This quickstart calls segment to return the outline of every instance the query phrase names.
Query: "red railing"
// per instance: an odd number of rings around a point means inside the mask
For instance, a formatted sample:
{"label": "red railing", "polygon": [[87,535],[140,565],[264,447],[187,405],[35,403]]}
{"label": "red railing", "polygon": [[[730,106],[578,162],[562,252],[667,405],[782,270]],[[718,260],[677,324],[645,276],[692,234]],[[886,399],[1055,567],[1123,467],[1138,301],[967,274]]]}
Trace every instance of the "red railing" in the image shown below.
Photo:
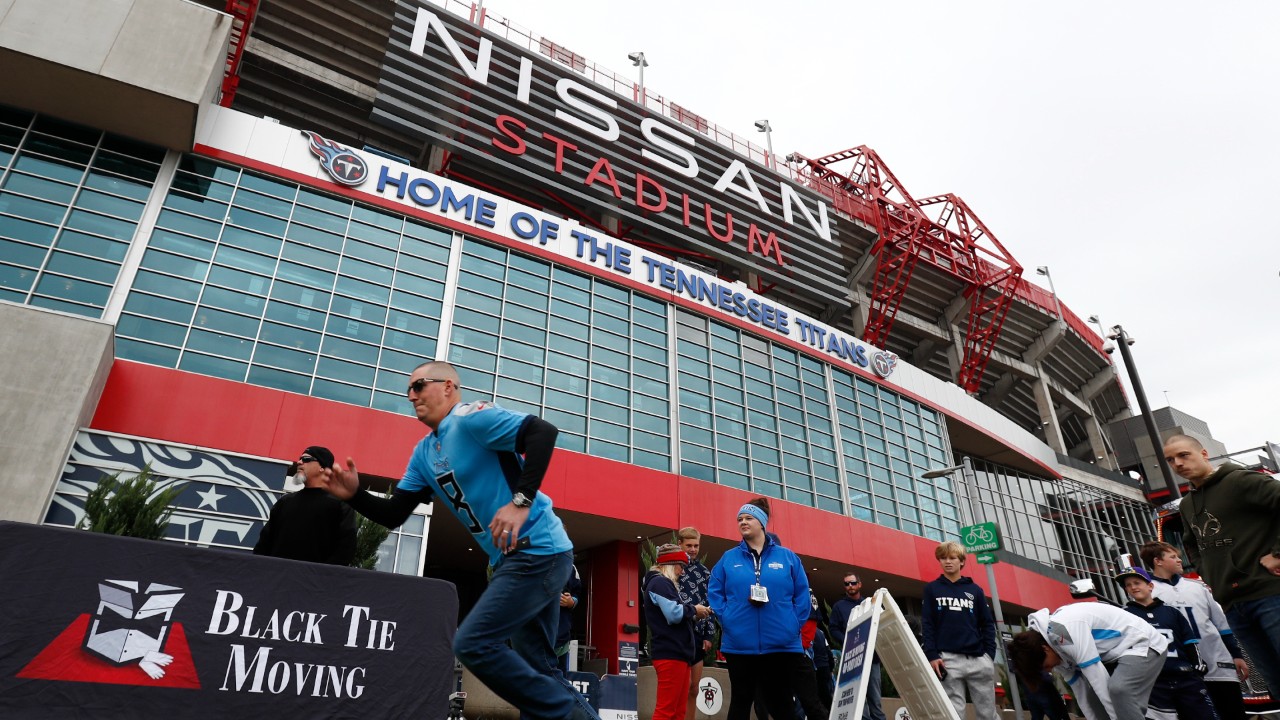
{"label": "red railing", "polygon": [[[479,10],[475,4],[461,0],[432,0],[447,11],[464,18],[526,50],[549,57],[589,82],[664,115],[746,158],[766,167],[827,198],[836,212],[874,226],[878,225],[874,205],[865,199],[817,180],[800,164],[779,163],[777,155],[769,159],[767,150],[693,112],[689,108],[666,99],[644,87],[643,98],[636,80],[593,62],[562,45],[498,15]],[[1050,293],[1024,280],[1017,284],[1016,296],[1052,315],[1057,315],[1057,307]],[[1063,319],[1079,336],[1109,362],[1111,358],[1102,351],[1104,342],[1085,321],[1064,306]],[[979,258],[992,272],[999,268],[994,264]]]}

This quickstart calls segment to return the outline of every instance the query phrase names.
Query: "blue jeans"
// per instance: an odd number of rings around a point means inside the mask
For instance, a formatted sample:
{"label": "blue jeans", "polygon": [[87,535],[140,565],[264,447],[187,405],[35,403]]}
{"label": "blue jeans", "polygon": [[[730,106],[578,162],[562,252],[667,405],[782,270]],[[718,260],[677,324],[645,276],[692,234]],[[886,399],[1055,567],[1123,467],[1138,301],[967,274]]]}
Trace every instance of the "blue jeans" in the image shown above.
{"label": "blue jeans", "polygon": [[881,689],[881,679],[882,667],[880,663],[873,661],[868,677],[863,716],[863,720],[885,720],[885,716],[882,710]]}
{"label": "blue jeans", "polygon": [[1226,616],[1235,636],[1248,655],[1255,670],[1263,676],[1273,698],[1280,694],[1280,594],[1253,600],[1235,602],[1226,612]]}
{"label": "blue jeans", "polygon": [[488,587],[458,629],[453,647],[456,656],[484,685],[529,717],[539,720],[599,720],[598,716],[558,670],[554,644],[559,618],[559,596],[572,570],[572,554],[540,555],[517,552],[504,558],[495,570]]}

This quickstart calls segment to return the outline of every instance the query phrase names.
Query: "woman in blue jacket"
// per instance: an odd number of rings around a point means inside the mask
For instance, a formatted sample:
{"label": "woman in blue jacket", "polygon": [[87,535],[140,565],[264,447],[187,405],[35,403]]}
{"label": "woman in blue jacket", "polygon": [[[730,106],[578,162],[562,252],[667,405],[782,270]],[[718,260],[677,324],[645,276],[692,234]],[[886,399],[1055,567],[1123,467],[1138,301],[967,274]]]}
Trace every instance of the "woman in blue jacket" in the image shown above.
{"label": "woman in blue jacket", "polygon": [[[793,678],[802,676],[800,669],[807,665],[809,680],[813,679],[812,665],[802,649],[801,630],[811,611],[808,582],[800,559],[766,532],[770,506],[765,498],[755,498],[738,510],[738,529],[743,539],[741,543],[724,554],[712,571],[708,589],[708,600],[722,627],[721,651],[726,659],[733,691],[728,712],[728,720],[748,720],[755,688],[763,688],[769,714],[776,719],[794,718]],[[799,692],[803,702],[817,696],[816,687]]]}

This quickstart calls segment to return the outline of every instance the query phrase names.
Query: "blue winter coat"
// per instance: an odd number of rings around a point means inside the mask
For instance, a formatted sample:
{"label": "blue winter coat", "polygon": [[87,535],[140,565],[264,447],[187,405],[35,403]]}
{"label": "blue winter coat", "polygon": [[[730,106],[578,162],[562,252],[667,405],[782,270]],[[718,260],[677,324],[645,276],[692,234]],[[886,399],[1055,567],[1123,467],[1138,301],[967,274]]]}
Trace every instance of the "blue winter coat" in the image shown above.
{"label": "blue winter coat", "polygon": [[768,535],[760,557],[760,583],[767,588],[769,602],[759,606],[750,603],[750,587],[756,582],[754,553],[744,541],[724,554],[713,569],[708,589],[708,600],[722,627],[721,651],[727,654],[760,654],[782,652],[802,653],[801,628],[811,611],[808,581],[801,561],[792,551],[778,544],[772,535]]}

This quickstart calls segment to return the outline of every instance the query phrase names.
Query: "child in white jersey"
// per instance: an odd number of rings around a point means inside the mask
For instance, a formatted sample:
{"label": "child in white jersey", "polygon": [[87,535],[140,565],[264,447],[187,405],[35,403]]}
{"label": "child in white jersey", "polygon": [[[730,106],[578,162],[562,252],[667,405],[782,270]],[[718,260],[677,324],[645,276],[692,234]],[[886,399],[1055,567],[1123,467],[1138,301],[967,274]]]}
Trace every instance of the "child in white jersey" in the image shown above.
{"label": "child in white jersey", "polygon": [[1025,684],[1033,690],[1038,687],[1043,670],[1056,670],[1067,678],[1087,720],[1143,720],[1151,690],[1163,666],[1168,640],[1150,625],[1121,609],[1099,603],[1087,602],[1067,605],[1051,613],[1045,608],[1034,613],[1028,618],[1031,629],[1015,636],[1008,652],[1014,668]]}

